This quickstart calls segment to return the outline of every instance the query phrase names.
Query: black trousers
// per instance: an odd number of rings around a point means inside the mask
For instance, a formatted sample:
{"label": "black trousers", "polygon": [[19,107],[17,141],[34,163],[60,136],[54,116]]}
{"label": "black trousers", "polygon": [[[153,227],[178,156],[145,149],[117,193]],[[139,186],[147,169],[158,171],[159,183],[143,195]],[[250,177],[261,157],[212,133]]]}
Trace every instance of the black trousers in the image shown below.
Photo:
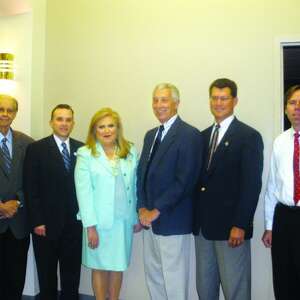
{"label": "black trousers", "polygon": [[80,221],[75,223],[66,225],[59,237],[55,239],[51,239],[33,234],[33,243],[36,262],[40,289],[39,300],[57,300],[58,295],[57,280],[57,268],[59,262],[59,267],[61,288],[60,299],[63,300],[79,300],[78,292],[80,277],[81,266],[82,238],[82,229]]}
{"label": "black trousers", "polygon": [[25,281],[27,261],[27,256],[30,240],[29,236],[22,239],[16,239],[12,233],[10,229],[5,232],[0,234],[0,299],[21,300]]}
{"label": "black trousers", "polygon": [[275,297],[278,300],[299,300],[300,298],[300,236],[300,208],[290,208],[281,204],[278,204],[275,209],[272,233],[272,249],[271,247],[273,270],[273,282]]}

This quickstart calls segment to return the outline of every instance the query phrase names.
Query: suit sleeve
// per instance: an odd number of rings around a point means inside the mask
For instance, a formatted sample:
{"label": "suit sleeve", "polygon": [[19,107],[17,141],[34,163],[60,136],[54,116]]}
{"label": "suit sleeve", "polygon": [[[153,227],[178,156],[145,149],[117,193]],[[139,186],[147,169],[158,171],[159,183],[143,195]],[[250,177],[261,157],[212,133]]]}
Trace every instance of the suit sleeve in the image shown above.
{"label": "suit sleeve", "polygon": [[77,159],[75,169],[75,182],[76,192],[79,208],[79,217],[82,221],[83,227],[88,227],[97,225],[97,219],[95,211],[94,202],[92,182],[91,174],[90,169],[90,162],[91,154],[84,147],[78,149],[77,154]]}
{"label": "suit sleeve", "polygon": [[40,225],[44,225],[45,223],[43,215],[41,200],[40,195],[40,185],[39,180],[40,176],[39,171],[39,162],[40,158],[39,153],[41,153],[36,145],[37,144],[32,144],[27,147],[24,163],[24,185],[25,197],[28,210],[29,214],[29,218],[32,228]]}
{"label": "suit sleeve", "polygon": [[144,168],[144,164],[147,163],[145,146],[146,144],[147,136],[148,134],[145,135],[142,152],[139,161],[137,169],[136,189],[137,201],[137,210],[139,210],[141,208],[146,207],[145,199],[144,188],[142,180],[142,169]]}
{"label": "suit sleeve", "polygon": [[197,183],[201,168],[202,164],[202,156],[203,148],[202,137],[197,129],[193,129],[188,134],[184,134],[184,138],[181,142],[177,159],[174,163],[176,164],[176,167],[174,179],[174,183],[168,187],[162,195],[156,199],[154,203],[154,207],[158,209],[162,213],[172,208],[186,195],[192,194]]}
{"label": "suit sleeve", "polygon": [[252,223],[262,185],[263,156],[263,143],[261,135],[255,130],[251,135],[245,137],[245,141],[243,145],[241,159],[240,182],[240,194],[239,201],[236,208],[235,215],[233,222],[233,226],[240,228],[245,229],[252,225]]}

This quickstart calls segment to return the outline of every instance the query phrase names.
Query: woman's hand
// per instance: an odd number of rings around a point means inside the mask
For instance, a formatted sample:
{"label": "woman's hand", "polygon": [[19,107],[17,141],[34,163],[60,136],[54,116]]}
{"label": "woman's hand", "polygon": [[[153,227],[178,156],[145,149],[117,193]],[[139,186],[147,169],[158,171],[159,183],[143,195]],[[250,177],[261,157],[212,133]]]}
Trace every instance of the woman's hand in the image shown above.
{"label": "woman's hand", "polygon": [[96,226],[92,226],[87,228],[88,242],[88,246],[92,249],[94,249],[98,247],[99,243],[99,237],[96,228]]}
{"label": "woman's hand", "polygon": [[136,233],[140,232],[143,228],[142,224],[139,222],[133,226],[133,232]]}

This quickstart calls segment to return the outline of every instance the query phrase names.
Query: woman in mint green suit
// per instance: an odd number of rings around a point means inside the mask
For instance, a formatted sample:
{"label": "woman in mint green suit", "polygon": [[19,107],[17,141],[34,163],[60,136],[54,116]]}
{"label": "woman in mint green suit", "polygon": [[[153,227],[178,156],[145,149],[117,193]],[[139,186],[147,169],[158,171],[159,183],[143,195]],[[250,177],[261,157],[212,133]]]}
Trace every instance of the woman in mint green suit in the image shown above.
{"label": "woman in mint green suit", "polygon": [[141,229],[136,212],[136,179],[137,153],[135,147],[123,137],[122,126],[119,115],[108,107],[97,112],[93,117],[90,123],[86,145],[77,150],[77,161],[75,171],[75,180],[77,197],[79,205],[79,212],[78,216],[81,220],[84,228],[83,235],[83,245],[82,264],[92,269],[92,285],[97,300],[104,300],[108,294],[110,300],[118,299],[122,281],[122,272],[128,268],[131,253],[133,232]]}

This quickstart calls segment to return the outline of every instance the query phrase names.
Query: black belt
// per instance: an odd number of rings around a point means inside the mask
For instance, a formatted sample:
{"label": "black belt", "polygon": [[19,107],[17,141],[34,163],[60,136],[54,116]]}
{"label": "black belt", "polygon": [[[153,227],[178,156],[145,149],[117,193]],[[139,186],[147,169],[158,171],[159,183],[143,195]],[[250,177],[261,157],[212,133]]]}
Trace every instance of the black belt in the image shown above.
{"label": "black belt", "polygon": [[300,211],[300,206],[292,205],[294,206],[289,206],[284,204],[280,202],[277,204],[277,205],[282,208],[284,208],[288,210],[295,211]]}

